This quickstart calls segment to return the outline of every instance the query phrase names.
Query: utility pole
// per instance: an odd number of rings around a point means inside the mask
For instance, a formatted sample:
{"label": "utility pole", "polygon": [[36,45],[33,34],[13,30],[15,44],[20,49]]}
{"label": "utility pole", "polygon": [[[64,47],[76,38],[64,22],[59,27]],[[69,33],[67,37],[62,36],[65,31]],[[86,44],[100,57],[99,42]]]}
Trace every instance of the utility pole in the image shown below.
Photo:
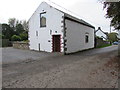
{"label": "utility pole", "polygon": [[[112,32],[111,29],[111,22],[110,25],[110,34]],[[111,40],[110,43],[111,44],[112,44]]]}
{"label": "utility pole", "polygon": [[111,23],[110,25],[110,34],[111,32]]}

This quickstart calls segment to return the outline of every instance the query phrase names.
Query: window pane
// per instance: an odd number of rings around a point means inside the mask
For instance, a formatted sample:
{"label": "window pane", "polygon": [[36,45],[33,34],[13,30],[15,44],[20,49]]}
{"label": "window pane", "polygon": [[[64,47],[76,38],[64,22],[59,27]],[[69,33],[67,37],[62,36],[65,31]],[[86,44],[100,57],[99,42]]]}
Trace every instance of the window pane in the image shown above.
{"label": "window pane", "polygon": [[40,26],[42,27],[46,27],[46,13],[41,13],[40,18]]}
{"label": "window pane", "polygon": [[36,36],[38,36],[38,31],[36,31]]}

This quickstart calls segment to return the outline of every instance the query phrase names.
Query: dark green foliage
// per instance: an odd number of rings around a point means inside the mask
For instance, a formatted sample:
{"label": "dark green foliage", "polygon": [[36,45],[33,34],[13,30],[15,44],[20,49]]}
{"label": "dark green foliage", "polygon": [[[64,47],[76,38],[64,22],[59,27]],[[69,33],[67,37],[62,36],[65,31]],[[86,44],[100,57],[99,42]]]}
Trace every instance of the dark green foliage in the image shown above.
{"label": "dark green foliage", "polygon": [[17,24],[16,27],[16,34],[19,35],[24,32],[24,29],[22,24]]}
{"label": "dark green foliage", "polygon": [[20,36],[22,41],[28,40],[28,34],[24,32],[25,33],[21,33]]}
{"label": "dark green foliage", "polygon": [[[2,41],[2,47],[8,47],[10,42],[9,43],[9,39],[1,39]],[[0,47],[1,47],[1,46],[0,45]]]}
{"label": "dark green foliage", "polygon": [[2,35],[0,33],[0,39],[2,39]]}
{"label": "dark green foliage", "polygon": [[4,35],[0,34],[0,39],[4,39]]}
{"label": "dark green foliage", "polygon": [[113,27],[118,30],[120,29],[120,1],[118,2],[104,2],[104,8],[108,9],[107,10],[107,15],[106,13],[107,18],[111,18],[111,26],[115,26]]}
{"label": "dark green foliage", "polygon": [[1,29],[2,33],[2,36],[0,36],[2,39],[9,39],[11,41],[12,38],[12,41],[16,40],[14,41],[19,40],[17,41],[24,40],[28,40],[28,23],[25,21],[20,21],[14,18],[10,18],[8,21],[9,24],[4,24],[0,25],[2,26],[2,31]]}
{"label": "dark green foliage", "polygon": [[114,33],[109,33],[108,36],[109,41],[112,43],[116,41],[118,41],[117,35],[119,34],[112,32]]}
{"label": "dark green foliage", "polygon": [[12,41],[21,41],[21,37],[16,35],[13,35],[11,38]]}
{"label": "dark green foliage", "polygon": [[15,34],[14,30],[9,26],[11,25],[6,24],[2,24],[2,35],[4,35],[4,38],[7,39],[11,40],[11,37]]}
{"label": "dark green foliage", "polygon": [[102,45],[95,48],[102,48],[112,46],[111,44],[106,44]]}

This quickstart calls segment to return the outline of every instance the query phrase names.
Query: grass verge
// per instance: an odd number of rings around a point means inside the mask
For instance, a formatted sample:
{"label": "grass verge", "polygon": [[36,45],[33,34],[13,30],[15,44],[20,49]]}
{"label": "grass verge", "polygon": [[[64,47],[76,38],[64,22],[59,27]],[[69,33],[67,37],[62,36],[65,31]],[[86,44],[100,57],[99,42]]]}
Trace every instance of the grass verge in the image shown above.
{"label": "grass verge", "polygon": [[97,48],[102,48],[111,46],[113,45],[108,44],[106,45],[104,45],[96,47]]}

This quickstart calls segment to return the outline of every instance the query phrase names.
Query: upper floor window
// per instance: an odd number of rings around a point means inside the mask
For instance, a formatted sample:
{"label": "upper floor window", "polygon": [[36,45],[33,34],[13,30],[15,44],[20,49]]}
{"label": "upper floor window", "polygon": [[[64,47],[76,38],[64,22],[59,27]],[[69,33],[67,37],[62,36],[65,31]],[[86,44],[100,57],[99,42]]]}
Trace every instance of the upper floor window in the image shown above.
{"label": "upper floor window", "polygon": [[88,43],[89,41],[89,33],[86,33],[85,36],[85,42]]}
{"label": "upper floor window", "polygon": [[46,12],[42,13],[40,13],[40,27],[46,27]]}

